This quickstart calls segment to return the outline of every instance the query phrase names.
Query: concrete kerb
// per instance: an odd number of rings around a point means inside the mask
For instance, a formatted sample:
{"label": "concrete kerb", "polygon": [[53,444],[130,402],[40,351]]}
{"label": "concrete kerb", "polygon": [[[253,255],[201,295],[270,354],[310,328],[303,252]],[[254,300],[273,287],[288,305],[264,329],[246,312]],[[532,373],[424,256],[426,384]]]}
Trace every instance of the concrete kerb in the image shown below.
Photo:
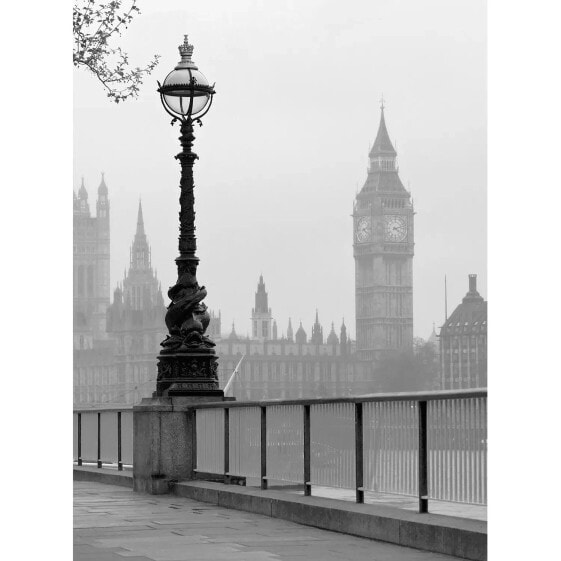
{"label": "concrete kerb", "polygon": [[132,488],[133,486],[133,478],[132,471],[121,471],[110,469],[106,469],[94,467],[80,466],[74,466],[73,473],[73,481],[89,481],[122,486]]}
{"label": "concrete kerb", "polygon": [[198,481],[183,481],[175,484],[171,490],[174,495],[210,503],[227,508],[232,508],[265,515],[319,528],[433,552],[479,561],[487,560],[487,523],[483,521],[431,514],[421,514],[402,509],[379,505],[349,503],[334,499],[289,495],[285,492],[246,487],[228,486],[218,483]]}
{"label": "concrete kerb", "polygon": [[[381,505],[359,504],[318,497],[306,497],[298,495],[290,495],[285,492],[246,487],[232,486],[207,481],[184,481],[172,484],[171,491],[174,495],[227,508],[236,509],[290,521],[301,524],[418,549],[455,556],[476,561],[487,561],[487,523],[483,521],[431,514],[419,514],[412,511]],[[74,466],[74,480],[93,481],[132,487],[132,473],[103,469]]]}

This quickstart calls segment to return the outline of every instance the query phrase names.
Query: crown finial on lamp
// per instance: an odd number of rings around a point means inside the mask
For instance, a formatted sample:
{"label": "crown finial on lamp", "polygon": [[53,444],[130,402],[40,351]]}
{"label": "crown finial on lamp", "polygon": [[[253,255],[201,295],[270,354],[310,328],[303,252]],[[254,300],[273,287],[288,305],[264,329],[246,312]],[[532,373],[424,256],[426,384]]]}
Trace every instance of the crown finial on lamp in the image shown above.
{"label": "crown finial on lamp", "polygon": [[188,35],[184,35],[184,40],[183,44],[179,46],[179,50],[181,57],[181,62],[190,62],[192,54],[194,49],[193,45],[189,44],[188,39]]}

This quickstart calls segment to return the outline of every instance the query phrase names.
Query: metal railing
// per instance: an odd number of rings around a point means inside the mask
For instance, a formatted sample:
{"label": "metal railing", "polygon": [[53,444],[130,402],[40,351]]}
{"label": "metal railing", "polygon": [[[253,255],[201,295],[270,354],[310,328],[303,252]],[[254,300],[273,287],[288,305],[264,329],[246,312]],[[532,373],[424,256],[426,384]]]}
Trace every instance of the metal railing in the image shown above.
{"label": "metal railing", "polygon": [[[363,503],[367,491],[418,497],[420,512],[428,512],[428,499],[483,505],[487,505],[487,423],[486,419],[487,389],[385,394],[340,398],[278,400],[255,402],[222,401],[194,404],[196,429],[196,472],[220,476],[228,484],[232,478],[255,478],[265,490],[270,481],[302,485],[306,496],[311,495],[313,486],[354,489],[357,503]],[[115,465],[119,471],[133,463],[133,409],[74,410],[74,458],[77,465],[92,464],[99,468]]]}
{"label": "metal railing", "polygon": [[194,406],[197,429],[197,454],[196,471],[222,475],[227,483],[231,476],[258,478],[262,489],[267,489],[270,480],[304,484],[304,495],[310,495],[314,485],[355,490],[357,503],[363,503],[365,491],[412,496],[418,496],[420,513],[428,512],[428,499],[485,505],[487,501],[486,476],[487,437],[486,422],[486,389],[384,394],[344,398],[277,400],[257,402],[210,402]]}
{"label": "metal railing", "polygon": [[116,465],[118,470],[122,471],[124,466],[132,466],[133,450],[133,414],[132,409],[111,409],[93,410],[86,409],[82,410],[75,410],[73,415],[74,429],[74,460],[79,467],[85,464],[95,464],[99,468],[111,465]]}

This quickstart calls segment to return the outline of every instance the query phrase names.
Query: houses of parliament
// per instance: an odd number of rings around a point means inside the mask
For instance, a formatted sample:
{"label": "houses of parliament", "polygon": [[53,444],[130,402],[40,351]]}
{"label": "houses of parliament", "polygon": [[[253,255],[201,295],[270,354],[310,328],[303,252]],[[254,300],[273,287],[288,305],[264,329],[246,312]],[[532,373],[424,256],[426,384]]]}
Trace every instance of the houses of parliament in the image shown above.
{"label": "houses of parliament", "polygon": [[[377,377],[377,364],[413,347],[413,299],[414,211],[410,193],[405,189],[399,177],[396,151],[389,137],[382,105],[378,131],[369,154],[369,166],[365,183],[354,201],[352,240],[355,265],[356,342],[351,340],[344,321],[333,322],[324,330],[318,310],[311,329],[289,322],[284,336],[279,337],[263,276],[259,277],[251,311],[252,336],[243,337],[237,334],[234,325],[224,333],[220,313],[212,313],[207,333],[215,341],[219,364],[220,387],[224,388],[232,376],[231,390],[238,399],[271,399],[357,395],[384,390]],[[138,206],[136,231],[133,236],[128,267],[110,298],[110,200],[108,187],[102,174],[95,205],[96,215],[92,216],[88,192],[83,181],[74,198],[74,402],[76,407],[133,404],[150,395],[155,388],[156,358],[167,331],[164,322],[166,307],[160,283],[151,263],[151,252],[144,226],[142,205]]]}

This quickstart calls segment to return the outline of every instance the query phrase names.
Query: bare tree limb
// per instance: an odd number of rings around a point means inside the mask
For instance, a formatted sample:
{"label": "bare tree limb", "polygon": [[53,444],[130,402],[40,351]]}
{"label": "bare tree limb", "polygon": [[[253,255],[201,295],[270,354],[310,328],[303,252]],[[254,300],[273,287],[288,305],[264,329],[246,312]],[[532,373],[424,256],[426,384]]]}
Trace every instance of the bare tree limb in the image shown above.
{"label": "bare tree limb", "polygon": [[120,47],[110,47],[110,41],[121,35],[122,30],[127,28],[133,18],[140,14],[136,0],[130,0],[129,8],[123,7],[123,0],[111,0],[106,3],[99,3],[100,0],[75,0],[73,11],[73,23],[74,45],[73,62],[76,67],[83,67],[93,74],[107,91],[107,96],[116,103],[124,101],[132,97],[137,97],[145,76],[150,74],[158,63],[159,55],[154,55],[153,59],[143,68],[138,67],[134,68],[130,67],[127,53],[123,52]]}

